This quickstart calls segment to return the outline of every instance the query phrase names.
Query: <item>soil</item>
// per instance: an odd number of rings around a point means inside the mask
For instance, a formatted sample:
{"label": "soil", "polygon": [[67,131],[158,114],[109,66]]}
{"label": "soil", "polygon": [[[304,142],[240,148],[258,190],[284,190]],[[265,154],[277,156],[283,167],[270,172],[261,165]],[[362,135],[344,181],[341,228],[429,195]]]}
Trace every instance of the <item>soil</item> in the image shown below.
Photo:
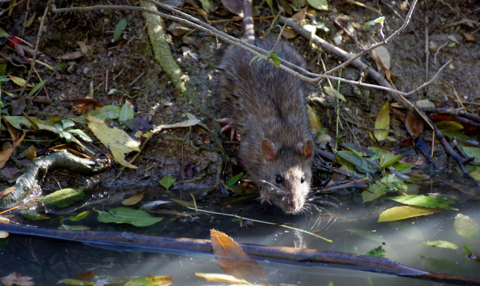
{"label": "soil", "polygon": [[[154,126],[186,121],[185,113],[190,113],[201,119],[212,132],[200,126],[161,131],[134,163],[139,169],[126,171],[117,179],[121,168],[118,164],[106,172],[92,177],[84,177],[67,170],[57,170],[47,175],[41,184],[44,191],[89,185],[97,186],[99,192],[104,188],[117,188],[120,192],[126,188],[148,189],[148,199],[180,198],[189,200],[188,194],[222,203],[226,192],[217,192],[218,179],[226,180],[243,170],[241,164],[233,165],[218,150],[225,150],[229,157],[236,158],[238,144],[219,134],[220,126],[213,120],[224,116],[216,86],[217,73],[215,69],[225,44],[212,36],[196,31],[190,33],[191,40],[188,45],[179,37],[167,34],[173,56],[189,80],[187,84],[189,97],[177,95],[173,84],[154,60],[143,17],[140,13],[124,10],[97,10],[60,14],[49,13],[39,45],[39,60],[54,66],[59,62],[58,57],[79,49],[76,41],[84,41],[93,47],[92,52],[74,60],[68,60],[68,66],[54,75],[46,85],[51,104],[47,105],[35,103],[27,107],[25,114],[45,119],[54,117],[67,118],[79,116],[75,103],[67,103],[62,101],[87,97],[93,85],[93,99],[103,104],[121,106],[127,101],[134,107],[135,117],[144,119]],[[425,60],[425,19],[428,18],[429,39],[439,47],[455,37],[457,44],[442,47],[434,60],[433,54],[429,58],[429,79],[449,58],[454,61],[428,88],[407,98],[412,102],[423,99],[431,100],[438,107],[460,108],[457,98],[469,103],[464,106],[474,114],[479,114],[480,82],[480,35],[479,31],[480,1],[422,1],[413,14],[410,25],[390,43],[386,45],[392,59],[391,70],[399,75],[391,79],[398,90],[409,91],[426,81]],[[329,31],[318,30],[317,35],[344,50],[354,53],[360,51],[354,41],[332,22],[337,20],[360,42],[367,46],[382,40],[376,27],[363,30],[364,23],[381,16],[374,11],[346,2],[330,1],[328,12],[317,11],[317,22],[324,22]],[[369,97],[354,97],[354,86],[341,84],[340,92],[347,98],[340,111],[341,125],[339,134],[344,142],[357,143],[367,147],[373,145],[366,129],[373,130],[376,117],[388,97],[385,92],[369,88]],[[16,6],[12,15],[3,14],[1,26],[11,35],[18,35],[30,43],[35,43],[39,26],[38,18],[43,14],[45,1],[31,1],[28,17],[26,3]],[[384,34],[389,35],[402,25],[406,14],[409,1],[361,1],[366,5],[380,10],[385,19]],[[312,49],[306,40],[298,36],[289,40],[306,58],[312,71],[323,72],[322,60],[329,70],[343,61],[322,51]],[[333,138],[337,127],[335,109],[329,104],[311,104],[320,116],[322,125]],[[394,116],[392,122],[393,129],[385,148],[409,138],[403,123]],[[178,184],[169,190],[159,186],[159,180],[171,173],[178,182],[190,179],[186,168],[193,167],[194,179],[203,176],[200,180]],[[211,24],[218,29],[239,37],[241,33],[241,22],[226,22]],[[212,1],[217,10],[208,14],[209,20],[232,19],[234,15],[226,12],[219,1]],[[29,65],[8,64],[7,73],[26,79]],[[256,37],[263,35],[271,25],[273,19],[255,20]],[[114,43],[112,39],[116,25],[123,18],[129,23],[121,38]],[[349,67],[342,71],[342,77],[358,80],[362,71]],[[95,5],[94,1],[57,2],[57,7]],[[109,152],[99,141],[95,141],[93,150],[98,150],[94,157],[103,158]],[[18,94],[18,87],[12,81],[2,82],[2,90]],[[49,78],[53,72],[38,64],[36,70],[43,80]],[[33,143],[39,155],[45,154],[53,144]],[[317,186],[332,174],[316,171],[314,183]],[[437,144],[435,156],[441,162],[440,169],[445,167],[443,148]],[[183,10],[201,20],[205,19],[185,2]],[[22,35],[23,22],[35,12],[35,19]],[[31,143],[24,142],[14,155],[18,160]],[[259,10],[259,16],[271,16],[270,10],[265,3]],[[112,1],[115,5],[135,5],[134,1]],[[270,35],[276,37],[281,30],[277,27],[270,30]],[[375,63],[367,56],[361,59],[375,68]],[[2,100],[9,106],[13,98],[3,95]],[[94,138],[86,125],[76,125]],[[314,95],[331,102],[320,90]],[[424,134],[428,144],[432,133],[427,129]],[[475,41],[468,41],[463,33],[472,35]],[[108,125],[121,127],[117,121],[109,121]],[[199,150],[192,147],[189,142],[196,146],[214,150]],[[14,53],[4,46],[3,54]],[[40,139],[39,133],[32,133],[34,139]],[[171,25],[172,21],[165,21],[165,29]],[[108,71],[108,87],[104,84]],[[122,92],[109,93],[112,88]],[[217,138],[222,139],[222,144],[215,143]],[[39,80],[35,75],[33,82],[38,84]],[[255,8],[261,1],[254,1]],[[55,144],[65,143],[59,140]]]}

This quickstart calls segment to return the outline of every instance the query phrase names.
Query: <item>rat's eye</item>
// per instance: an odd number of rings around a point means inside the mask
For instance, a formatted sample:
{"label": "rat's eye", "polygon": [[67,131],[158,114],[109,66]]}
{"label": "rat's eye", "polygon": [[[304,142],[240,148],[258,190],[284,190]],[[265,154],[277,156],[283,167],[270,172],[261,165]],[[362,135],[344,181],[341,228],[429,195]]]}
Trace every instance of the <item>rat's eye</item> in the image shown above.
{"label": "rat's eye", "polygon": [[301,180],[302,185],[305,181],[305,176],[302,176],[301,179]]}
{"label": "rat's eye", "polygon": [[276,183],[280,184],[283,180],[282,176],[278,175],[276,178]]}

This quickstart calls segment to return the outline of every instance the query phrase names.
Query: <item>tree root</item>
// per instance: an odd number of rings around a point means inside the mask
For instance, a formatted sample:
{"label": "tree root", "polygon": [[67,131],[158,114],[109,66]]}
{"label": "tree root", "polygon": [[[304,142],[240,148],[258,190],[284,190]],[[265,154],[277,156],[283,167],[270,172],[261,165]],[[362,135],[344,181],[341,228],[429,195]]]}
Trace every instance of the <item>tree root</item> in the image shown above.
{"label": "tree root", "polygon": [[[150,40],[155,58],[175,86],[178,94],[180,95],[186,92],[186,88],[185,83],[188,77],[182,73],[181,69],[173,58],[170,50],[170,46],[166,40],[165,35],[162,18],[160,16],[145,12],[142,13],[146,21]],[[144,1],[140,1],[140,6],[149,10],[158,11],[154,4]]]}
{"label": "tree root", "polygon": [[51,154],[45,157],[36,159],[27,166],[25,171],[17,180],[15,185],[7,190],[11,192],[0,200],[0,206],[6,208],[22,200],[31,194],[37,186],[37,183],[42,176],[48,171],[59,168],[68,169],[87,174],[94,174],[103,171],[112,166],[110,160],[104,159],[86,159],[75,156],[66,151],[59,151]]}

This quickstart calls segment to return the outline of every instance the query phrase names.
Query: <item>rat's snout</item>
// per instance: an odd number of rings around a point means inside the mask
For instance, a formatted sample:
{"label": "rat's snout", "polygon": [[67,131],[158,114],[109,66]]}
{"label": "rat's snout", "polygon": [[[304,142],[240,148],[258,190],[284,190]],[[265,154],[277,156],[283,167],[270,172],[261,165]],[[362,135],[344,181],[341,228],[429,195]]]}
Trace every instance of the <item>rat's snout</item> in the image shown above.
{"label": "rat's snout", "polygon": [[287,196],[284,201],[285,208],[288,212],[295,213],[301,210],[303,206],[303,201],[295,198],[292,196]]}

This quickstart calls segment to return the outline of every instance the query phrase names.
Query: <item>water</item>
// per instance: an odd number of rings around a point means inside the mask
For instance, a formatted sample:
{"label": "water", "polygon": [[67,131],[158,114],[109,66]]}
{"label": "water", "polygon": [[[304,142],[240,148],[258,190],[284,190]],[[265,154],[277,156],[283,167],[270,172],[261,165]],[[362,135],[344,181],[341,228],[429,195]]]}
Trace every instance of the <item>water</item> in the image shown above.
{"label": "water", "polygon": [[[96,213],[92,212],[87,219],[77,224],[92,225],[94,230],[127,231],[161,236],[209,239],[209,230],[213,228],[225,232],[237,242],[292,247],[296,246],[324,250],[363,254],[381,245],[386,251],[385,257],[405,265],[427,271],[480,278],[479,262],[467,258],[463,246],[467,246],[473,253],[480,254],[480,247],[478,235],[472,240],[461,237],[454,228],[455,216],[461,213],[480,223],[479,202],[475,201],[455,205],[460,211],[443,211],[437,214],[409,219],[397,222],[377,223],[378,216],[382,211],[398,204],[387,200],[376,207],[371,204],[348,203],[337,207],[326,207],[318,221],[318,212],[314,211],[304,216],[283,216],[274,209],[264,209],[251,202],[244,203],[245,208],[233,207],[224,207],[218,210],[228,213],[238,213],[246,217],[270,221],[287,222],[292,226],[312,231],[321,229],[320,235],[333,240],[331,244],[306,234],[276,226],[266,226],[255,222],[247,228],[240,228],[240,223],[229,217],[215,216],[199,216],[195,219],[179,218],[164,215],[164,222],[147,228],[137,228],[124,225],[96,224]],[[120,252],[77,243],[34,237],[11,235],[7,244],[0,251],[0,277],[15,272],[34,278],[35,285],[56,285],[60,279],[72,278],[80,272],[91,271],[96,275],[114,277],[164,275],[177,275],[172,279],[173,285],[216,285],[220,283],[209,282],[197,277],[192,273],[223,273],[222,269],[216,264],[212,256],[192,253],[160,253]],[[263,283],[282,283],[304,285],[346,285],[350,284],[359,285],[406,285],[440,285],[433,282],[374,273],[327,267],[311,267],[259,261],[267,275]],[[456,244],[460,249],[456,250],[428,247],[423,242],[443,240]],[[58,221],[43,222],[40,226],[54,228],[58,226]]]}

